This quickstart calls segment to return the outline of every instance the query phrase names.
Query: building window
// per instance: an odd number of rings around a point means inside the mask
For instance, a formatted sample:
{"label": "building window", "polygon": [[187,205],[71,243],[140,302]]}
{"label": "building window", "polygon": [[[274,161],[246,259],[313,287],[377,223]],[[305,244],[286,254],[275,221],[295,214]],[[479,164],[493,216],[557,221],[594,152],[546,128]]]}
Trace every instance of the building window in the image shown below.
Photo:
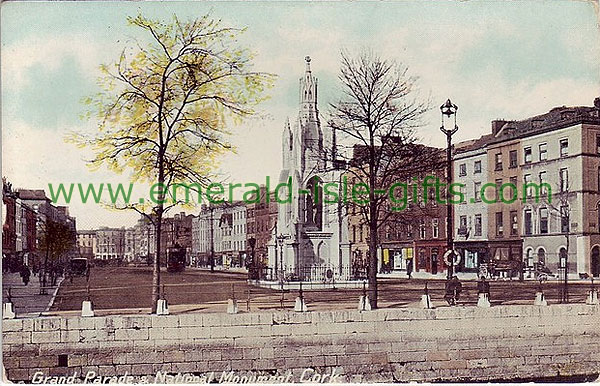
{"label": "building window", "polygon": [[495,156],[495,171],[499,171],[503,169],[502,164],[502,153],[497,153]]}
{"label": "building window", "polygon": [[482,170],[481,161],[475,161],[474,164],[474,174],[478,174],[481,173]]}
{"label": "building window", "polygon": [[425,222],[424,220],[420,220],[419,227],[419,233],[420,239],[425,239],[426,237],[426,233]]}
{"label": "building window", "polygon": [[541,194],[547,194],[547,186],[544,185],[547,184],[547,175],[546,171],[541,171],[540,173],[539,171],[539,176],[540,190]]}
{"label": "building window", "polygon": [[563,205],[560,207],[561,219],[561,232],[564,233],[568,233],[569,231],[569,209],[568,205]]}
{"label": "building window", "polygon": [[526,254],[526,261],[527,267],[532,268],[534,267],[533,254],[533,250],[531,249],[527,249]]}
{"label": "building window", "polygon": [[524,163],[531,163],[532,161],[532,151],[531,147],[527,147],[525,148],[524,149]]}
{"label": "building window", "polygon": [[530,209],[525,209],[524,212],[524,231],[525,235],[531,235],[532,233],[532,210]]}
{"label": "building window", "polygon": [[467,174],[466,164],[464,163],[459,165],[459,176],[466,176]]}
{"label": "building window", "polygon": [[547,144],[545,143],[541,143],[543,144],[539,144],[539,161],[543,161],[547,160]]}
{"label": "building window", "polygon": [[566,168],[561,168],[559,172],[559,178],[560,192],[564,192],[568,191],[568,169]]}
{"label": "building window", "polygon": [[477,214],[475,215],[475,219],[474,230],[475,236],[481,236],[482,234],[482,218],[481,214]]}
{"label": "building window", "polygon": [[481,201],[481,194],[480,196],[481,190],[481,182],[475,182],[474,185],[474,200],[477,202]]}
{"label": "building window", "polygon": [[544,248],[539,248],[538,253],[538,263],[542,265],[545,265],[545,260],[546,254]]}
{"label": "building window", "polygon": [[501,212],[496,212],[495,216],[496,222],[496,234],[498,237],[502,237],[503,235],[503,213]]}
{"label": "building window", "polygon": [[512,211],[510,212],[511,226],[511,235],[517,235],[518,233],[518,218],[517,213],[516,211]]}
{"label": "building window", "polygon": [[467,216],[463,215],[459,217],[459,234],[464,235],[466,235],[467,231]]}
{"label": "building window", "polygon": [[496,200],[500,200],[500,194],[502,183],[502,179],[496,179],[495,182],[496,188],[495,190],[496,194],[495,196]]}
{"label": "building window", "polygon": [[560,156],[563,157],[568,155],[568,145],[569,147],[568,139],[561,139],[559,143],[560,147]]}
{"label": "building window", "polygon": [[511,150],[509,153],[509,168],[516,168],[518,163],[517,158],[517,151],[515,150]]}
{"label": "building window", "polygon": [[548,232],[548,209],[546,208],[540,208],[540,233],[543,234],[547,234]]}
{"label": "building window", "polygon": [[531,174],[525,174],[524,177],[524,189],[526,189],[526,195],[527,197],[531,197],[532,195],[532,186],[530,186],[532,181],[532,179]]}
{"label": "building window", "polygon": [[597,154],[600,154],[600,134],[597,134],[596,137],[596,148],[597,148],[596,150]]}
{"label": "building window", "polygon": [[439,221],[437,218],[433,218],[435,219],[432,219],[432,226],[433,234],[433,238],[438,238],[439,236]]}

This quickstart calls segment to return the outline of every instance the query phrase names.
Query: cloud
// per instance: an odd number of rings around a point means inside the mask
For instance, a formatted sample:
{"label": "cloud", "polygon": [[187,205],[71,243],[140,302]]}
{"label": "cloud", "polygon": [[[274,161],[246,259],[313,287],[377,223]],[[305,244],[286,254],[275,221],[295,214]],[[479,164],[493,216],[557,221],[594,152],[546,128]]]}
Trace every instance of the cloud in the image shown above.
{"label": "cloud", "polygon": [[1,62],[3,87],[17,89],[30,85],[29,70],[37,66],[55,72],[62,64],[64,57],[70,57],[74,58],[83,71],[91,77],[99,76],[98,67],[107,52],[111,51],[109,47],[91,39],[85,35],[42,36],[40,35],[23,40],[4,47]]}

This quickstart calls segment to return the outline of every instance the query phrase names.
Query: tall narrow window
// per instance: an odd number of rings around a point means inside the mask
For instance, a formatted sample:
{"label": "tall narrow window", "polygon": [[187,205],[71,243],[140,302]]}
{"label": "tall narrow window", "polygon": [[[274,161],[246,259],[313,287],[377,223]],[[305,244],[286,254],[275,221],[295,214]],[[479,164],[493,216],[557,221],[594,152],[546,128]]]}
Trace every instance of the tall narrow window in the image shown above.
{"label": "tall narrow window", "polygon": [[532,148],[530,147],[525,147],[524,150],[524,163],[531,163],[532,161]]}
{"label": "tall narrow window", "polygon": [[501,212],[496,212],[495,216],[496,222],[496,234],[498,237],[502,237],[503,235],[503,213]]}
{"label": "tall narrow window", "polygon": [[543,234],[547,234],[548,232],[548,209],[546,208],[541,208],[540,211],[540,233]]}
{"label": "tall narrow window", "polygon": [[547,173],[546,171],[542,171],[538,173],[540,174],[539,175],[540,191],[542,194],[546,194],[547,192],[547,187],[543,184],[547,184]]}
{"label": "tall narrow window", "polygon": [[482,172],[482,166],[481,161],[475,161],[474,164],[474,174],[478,174]]}
{"label": "tall narrow window", "polygon": [[532,195],[532,179],[531,174],[525,174],[524,177],[524,188],[526,191],[526,195],[527,197],[531,197]]}
{"label": "tall narrow window", "polygon": [[435,219],[432,219],[432,224],[433,238],[438,238],[439,236],[439,221],[437,218],[433,218]]}
{"label": "tall narrow window", "polygon": [[561,168],[559,172],[559,178],[560,192],[565,192],[569,189],[568,184],[569,180],[568,179],[568,169],[566,168]]}
{"label": "tall narrow window", "polygon": [[466,235],[467,231],[467,216],[462,215],[462,216],[459,217],[459,234],[462,235]]}
{"label": "tall narrow window", "polygon": [[547,154],[547,144],[545,143],[541,143],[543,144],[539,144],[539,161],[542,161],[547,160],[548,155]]}
{"label": "tall narrow window", "polygon": [[467,174],[466,164],[464,163],[459,165],[459,176],[466,176]]}
{"label": "tall narrow window", "polygon": [[502,179],[496,179],[495,182],[496,188],[495,193],[496,191],[496,197],[495,195],[496,200],[500,200],[500,192],[502,184]]}
{"label": "tall narrow window", "polygon": [[560,151],[560,156],[563,157],[567,156],[568,154],[568,150],[569,144],[568,139],[564,138],[566,139],[561,139],[559,143]]}
{"label": "tall narrow window", "polygon": [[474,185],[474,200],[477,202],[481,201],[481,194],[480,196],[481,188],[481,182],[475,182]]}
{"label": "tall narrow window", "polygon": [[513,236],[518,234],[518,219],[517,212],[515,211],[511,211],[510,213],[511,227],[511,231],[510,231]]}
{"label": "tall narrow window", "polygon": [[482,234],[482,218],[481,214],[477,214],[475,215],[475,219],[474,230],[475,236],[481,236]]}
{"label": "tall narrow window", "polygon": [[420,220],[419,228],[420,238],[421,239],[425,239],[426,237],[426,231],[425,222],[424,220]]}
{"label": "tall narrow window", "polygon": [[502,170],[503,169],[502,160],[502,153],[496,153],[495,158],[495,170],[498,171]]}
{"label": "tall narrow window", "polygon": [[517,151],[515,150],[511,150],[509,153],[509,167],[512,168],[516,168],[518,163],[517,158]]}
{"label": "tall narrow window", "polygon": [[524,231],[525,235],[531,235],[532,233],[532,210],[530,209],[525,209],[524,214]]}

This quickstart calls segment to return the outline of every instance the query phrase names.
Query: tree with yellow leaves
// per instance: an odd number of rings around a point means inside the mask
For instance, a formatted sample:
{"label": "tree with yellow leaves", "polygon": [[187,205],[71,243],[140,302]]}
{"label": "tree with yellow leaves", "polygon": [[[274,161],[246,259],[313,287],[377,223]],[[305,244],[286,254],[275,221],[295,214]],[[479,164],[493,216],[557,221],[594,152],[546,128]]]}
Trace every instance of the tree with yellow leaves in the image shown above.
{"label": "tree with yellow leaves", "polygon": [[213,179],[217,157],[232,148],[229,142],[230,127],[255,114],[256,105],[266,99],[265,90],[272,86],[273,75],[252,71],[253,55],[249,50],[239,47],[236,40],[243,30],[223,26],[221,21],[212,19],[209,15],[185,22],[174,16],[170,22],[165,23],[139,15],[128,19],[130,25],[145,32],[146,41],[137,41],[125,48],[116,63],[100,66],[103,74],[99,81],[102,91],[84,101],[99,120],[98,131],[92,135],[74,133],[69,139],[82,147],[90,146],[96,156],[88,163],[93,169],[104,165],[118,173],[128,170],[132,172],[132,182],[147,182],[158,188],[156,201],[151,204],[127,206],[143,214],[154,224],[156,245],[152,289],[152,313],[156,312],[160,288],[161,223],[164,213],[179,202],[169,199],[171,193],[168,187],[178,183],[207,187]]}

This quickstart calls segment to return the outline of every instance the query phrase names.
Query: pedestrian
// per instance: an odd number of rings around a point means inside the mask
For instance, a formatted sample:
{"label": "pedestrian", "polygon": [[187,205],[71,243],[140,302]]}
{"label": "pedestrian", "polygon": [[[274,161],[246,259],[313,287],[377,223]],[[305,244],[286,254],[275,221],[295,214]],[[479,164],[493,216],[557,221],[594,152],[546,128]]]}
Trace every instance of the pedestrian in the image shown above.
{"label": "pedestrian", "polygon": [[21,276],[24,284],[27,286],[30,280],[30,275],[31,273],[29,269],[26,265],[23,265],[20,274]]}
{"label": "pedestrian", "polygon": [[408,259],[407,262],[407,274],[409,279],[413,278],[412,277],[413,265],[413,261],[412,259]]}
{"label": "pedestrian", "polygon": [[485,276],[481,276],[480,279],[480,281],[478,283],[478,293],[486,293],[489,299],[490,288],[490,286],[489,282],[486,281]]}
{"label": "pedestrian", "polygon": [[447,280],[445,286],[445,294],[444,298],[451,306],[456,304],[460,297],[460,293],[462,292],[462,285],[455,274],[452,278]]}

